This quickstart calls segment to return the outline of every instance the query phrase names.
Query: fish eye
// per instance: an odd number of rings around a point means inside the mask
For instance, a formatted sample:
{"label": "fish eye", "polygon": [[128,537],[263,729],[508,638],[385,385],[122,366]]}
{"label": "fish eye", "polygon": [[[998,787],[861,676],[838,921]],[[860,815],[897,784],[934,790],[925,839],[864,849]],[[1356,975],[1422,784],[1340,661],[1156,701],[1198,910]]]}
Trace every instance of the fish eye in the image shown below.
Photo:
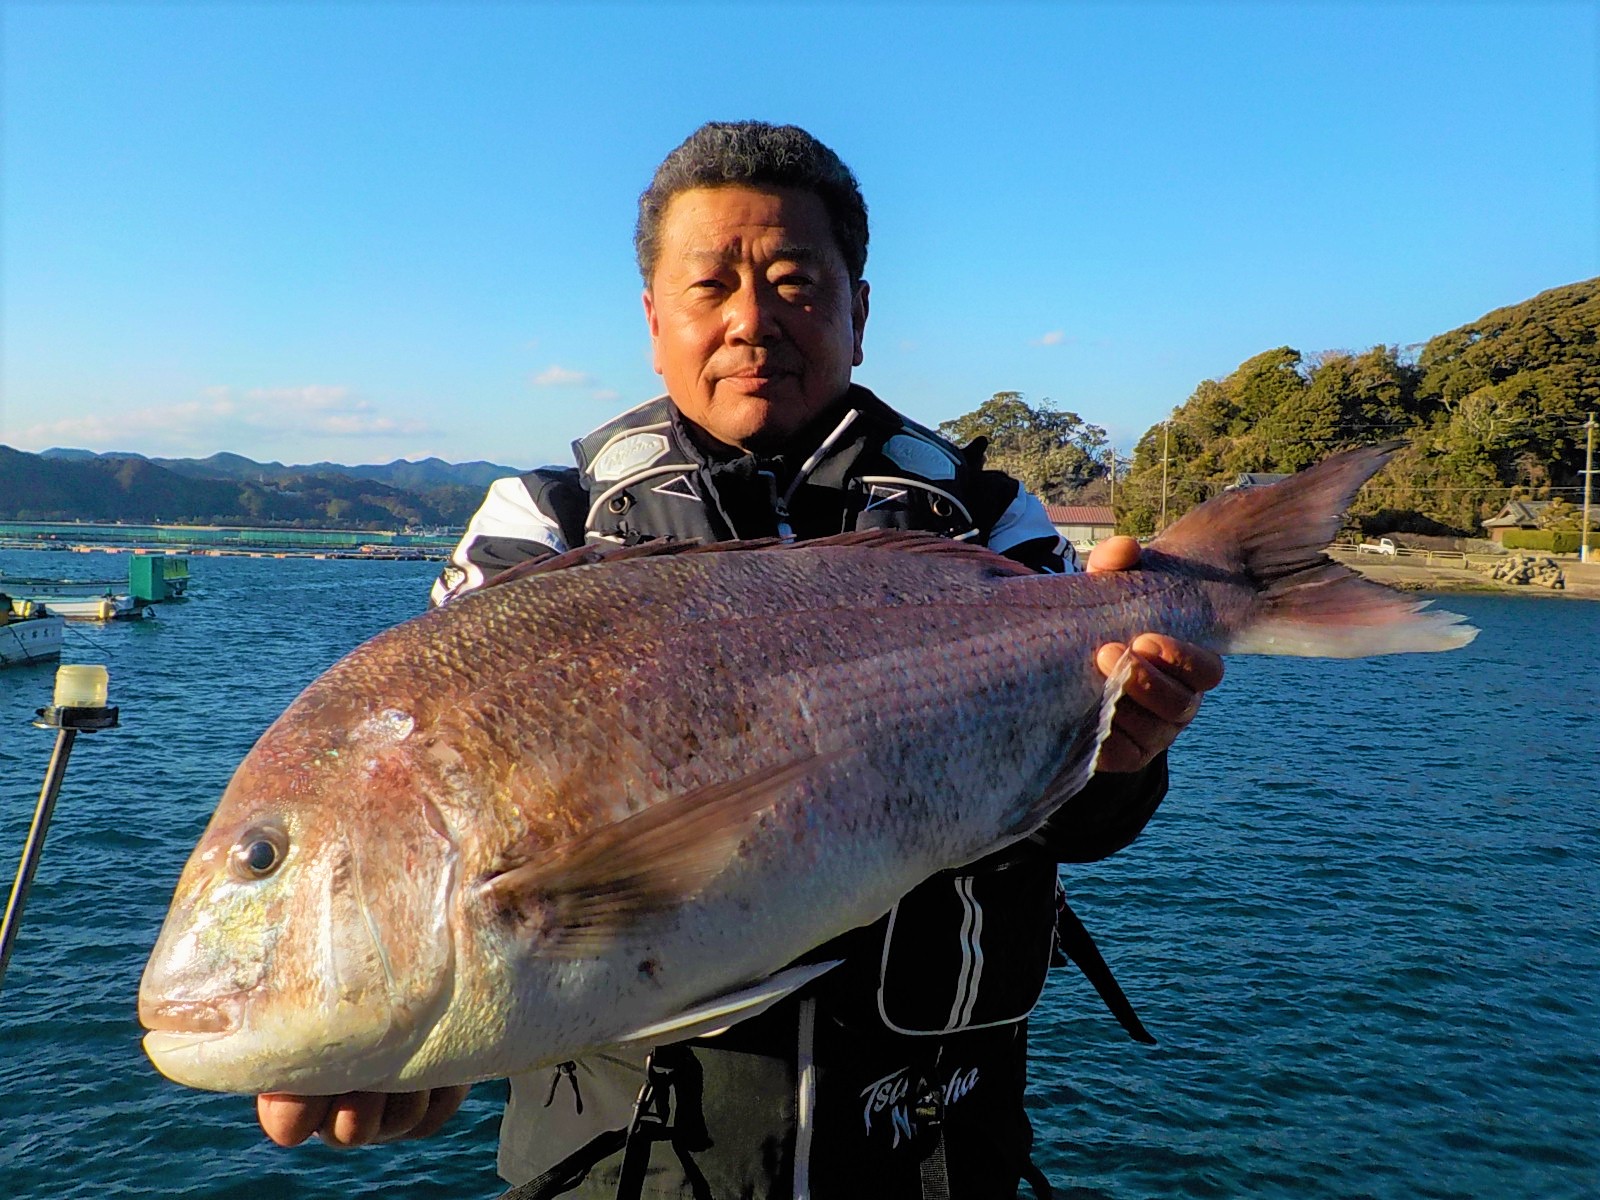
{"label": "fish eye", "polygon": [[281,831],[274,829],[254,829],[242,836],[232,849],[230,857],[235,873],[241,878],[247,880],[260,880],[270,875],[282,864],[287,852],[287,840]]}

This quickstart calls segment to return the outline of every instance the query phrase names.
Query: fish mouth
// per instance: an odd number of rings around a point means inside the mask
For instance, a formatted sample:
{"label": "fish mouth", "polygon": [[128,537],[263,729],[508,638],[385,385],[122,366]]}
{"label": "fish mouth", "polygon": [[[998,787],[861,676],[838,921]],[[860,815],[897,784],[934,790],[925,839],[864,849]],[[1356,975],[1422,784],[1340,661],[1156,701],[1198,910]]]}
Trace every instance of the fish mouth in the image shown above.
{"label": "fish mouth", "polygon": [[203,1046],[229,1037],[234,1031],[230,1030],[209,1032],[169,1031],[150,1031],[141,1039],[147,1055],[160,1067],[174,1056],[194,1051]]}
{"label": "fish mouth", "polygon": [[244,997],[238,993],[210,1000],[164,1001],[141,1001],[139,1007],[139,1022],[153,1035],[171,1035],[177,1039],[210,1040],[234,1032],[240,1027],[240,1018]]}

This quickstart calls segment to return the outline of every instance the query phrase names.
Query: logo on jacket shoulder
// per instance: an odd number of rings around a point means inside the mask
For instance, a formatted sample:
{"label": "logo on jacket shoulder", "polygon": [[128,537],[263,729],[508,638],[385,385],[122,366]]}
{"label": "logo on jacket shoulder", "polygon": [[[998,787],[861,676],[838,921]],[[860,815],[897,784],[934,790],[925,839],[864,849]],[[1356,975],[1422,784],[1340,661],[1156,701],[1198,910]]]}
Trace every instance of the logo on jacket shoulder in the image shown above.
{"label": "logo on jacket shoulder", "polygon": [[957,461],[949,452],[929,440],[902,433],[891,437],[883,446],[883,454],[898,467],[926,480],[950,480],[956,477]]}
{"label": "logo on jacket shoulder", "polygon": [[635,471],[654,462],[663,456],[669,449],[668,439],[663,434],[654,432],[635,432],[608,443],[595,458],[589,469],[595,482],[607,482],[621,479]]}

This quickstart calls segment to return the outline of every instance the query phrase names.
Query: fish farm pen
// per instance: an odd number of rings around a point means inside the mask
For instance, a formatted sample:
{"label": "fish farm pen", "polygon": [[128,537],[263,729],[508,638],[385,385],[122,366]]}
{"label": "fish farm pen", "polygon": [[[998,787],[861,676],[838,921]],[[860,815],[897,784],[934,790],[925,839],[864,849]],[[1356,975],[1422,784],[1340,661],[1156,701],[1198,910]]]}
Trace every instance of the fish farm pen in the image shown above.
{"label": "fish farm pen", "polygon": [[414,533],[378,530],[344,530],[65,522],[57,523],[0,523],[0,548],[89,552],[139,549],[173,554],[210,555],[244,554],[257,555],[407,559],[444,559],[459,538],[457,533]]}

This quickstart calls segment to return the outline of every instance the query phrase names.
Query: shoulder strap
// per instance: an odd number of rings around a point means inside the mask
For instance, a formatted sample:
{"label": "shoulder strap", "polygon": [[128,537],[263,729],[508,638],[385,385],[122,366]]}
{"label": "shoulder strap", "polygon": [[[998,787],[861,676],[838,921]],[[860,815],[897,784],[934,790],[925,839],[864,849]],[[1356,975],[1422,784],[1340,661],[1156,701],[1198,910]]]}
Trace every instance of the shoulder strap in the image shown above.
{"label": "shoulder strap", "polygon": [[628,1138],[628,1130],[614,1129],[598,1135],[537,1177],[503,1193],[497,1200],[548,1200],[578,1186],[594,1166],[623,1148]]}
{"label": "shoulder strap", "polygon": [[1085,926],[1062,896],[1058,901],[1057,926],[1058,945],[1063,953],[1077,966],[1130,1037],[1144,1044],[1156,1044],[1156,1040],[1143,1025],[1132,1005],[1116,980]]}

